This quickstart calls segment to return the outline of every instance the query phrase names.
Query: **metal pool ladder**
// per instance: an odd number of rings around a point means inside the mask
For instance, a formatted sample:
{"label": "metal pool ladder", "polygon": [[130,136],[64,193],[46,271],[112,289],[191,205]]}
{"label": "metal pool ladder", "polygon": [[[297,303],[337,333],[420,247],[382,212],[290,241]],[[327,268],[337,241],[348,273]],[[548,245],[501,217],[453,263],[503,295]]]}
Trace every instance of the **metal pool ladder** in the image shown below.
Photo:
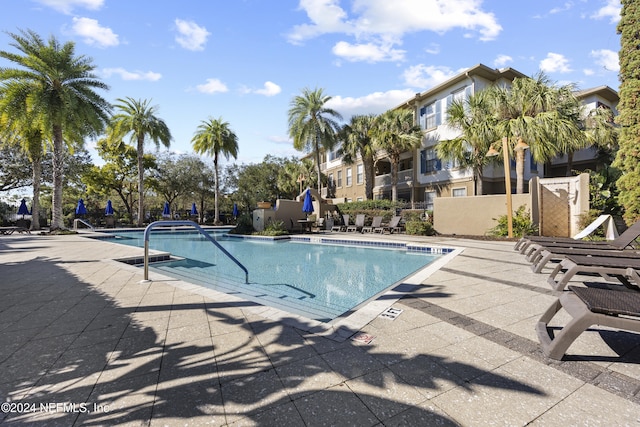
{"label": "metal pool ladder", "polygon": [[144,280],[148,282],[149,252],[149,239],[151,230],[157,227],[180,226],[192,226],[202,235],[216,246],[228,257],[245,272],[245,283],[249,284],[248,269],[231,254],[214,239],[201,227],[193,221],[185,220],[170,220],[168,221],[156,221],[150,224],[145,228],[144,235]]}

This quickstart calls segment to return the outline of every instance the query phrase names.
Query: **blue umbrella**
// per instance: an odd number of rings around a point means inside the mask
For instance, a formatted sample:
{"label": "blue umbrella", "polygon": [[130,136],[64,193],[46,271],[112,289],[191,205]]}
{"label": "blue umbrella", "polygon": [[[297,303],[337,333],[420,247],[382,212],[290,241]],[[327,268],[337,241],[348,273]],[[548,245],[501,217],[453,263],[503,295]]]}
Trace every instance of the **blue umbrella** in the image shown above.
{"label": "blue umbrella", "polygon": [[77,206],[75,211],[76,215],[86,215],[87,213],[86,207],[85,207],[83,199],[79,199],[78,202]]}
{"label": "blue umbrella", "polygon": [[314,207],[313,207],[311,194],[309,189],[307,189],[303,205],[302,211],[308,214],[313,212],[314,211]]}
{"label": "blue umbrella", "polygon": [[105,210],[105,215],[109,216],[110,215],[114,215],[114,211],[113,209],[111,200],[108,200]]}
{"label": "blue umbrella", "polygon": [[192,202],[191,212],[190,210],[190,215],[195,216],[199,215],[198,214],[198,213],[195,202],[193,204]]}
{"label": "blue umbrella", "polygon": [[170,218],[171,214],[170,211],[170,207],[168,202],[165,202],[164,207],[162,214],[162,217],[166,218]]}
{"label": "blue umbrella", "polygon": [[233,216],[236,217],[240,214],[239,213],[237,203],[234,203],[233,208]]}
{"label": "blue umbrella", "polygon": [[23,198],[20,205],[17,213],[19,214],[17,215],[22,215],[24,220],[24,215],[29,215],[31,214],[28,209],[26,204],[26,200]]}

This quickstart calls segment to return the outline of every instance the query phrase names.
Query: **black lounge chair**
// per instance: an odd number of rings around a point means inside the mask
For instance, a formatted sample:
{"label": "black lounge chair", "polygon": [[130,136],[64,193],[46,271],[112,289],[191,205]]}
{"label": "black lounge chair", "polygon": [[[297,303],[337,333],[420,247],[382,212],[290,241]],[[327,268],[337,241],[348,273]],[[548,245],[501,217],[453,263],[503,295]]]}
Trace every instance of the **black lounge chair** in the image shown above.
{"label": "black lounge chair", "polygon": [[6,235],[10,235],[16,232],[23,234],[24,233],[31,234],[29,229],[25,227],[17,226],[11,226],[7,227],[0,227],[0,234]]}
{"label": "black lounge chair", "polygon": [[[593,325],[599,325],[629,331],[640,332],[640,292],[629,291],[624,288],[616,289],[605,289],[597,287],[589,287],[569,286],[570,292],[565,292],[550,306],[537,323],[536,330],[543,352],[549,358],[560,360],[577,337],[588,328]],[[548,326],[549,322],[562,307],[574,318],[557,333],[553,333]]]}
{"label": "black lounge chair", "polygon": [[540,273],[545,266],[551,261],[564,259],[568,255],[584,255],[610,257],[629,258],[640,258],[640,251],[635,250],[595,249],[572,248],[560,247],[544,247],[541,251],[537,251],[535,255],[528,258],[528,261],[532,263],[531,269],[535,272]]}
{"label": "black lounge chair", "polygon": [[614,277],[627,287],[633,289],[640,290],[640,258],[626,258],[599,256],[577,255],[568,255],[561,260],[548,277],[548,282],[556,293],[562,292],[569,282],[576,274],[583,273],[593,273],[598,274],[605,279],[611,281]]}
{"label": "black lounge chair", "polygon": [[588,241],[559,237],[551,238],[542,236],[529,236],[520,240],[515,246],[514,249],[518,250],[529,257],[531,257],[535,251],[540,250],[544,247],[562,247],[592,249],[616,249],[621,250],[631,247],[634,242],[640,235],[640,221],[638,221],[614,239],[606,241]]}

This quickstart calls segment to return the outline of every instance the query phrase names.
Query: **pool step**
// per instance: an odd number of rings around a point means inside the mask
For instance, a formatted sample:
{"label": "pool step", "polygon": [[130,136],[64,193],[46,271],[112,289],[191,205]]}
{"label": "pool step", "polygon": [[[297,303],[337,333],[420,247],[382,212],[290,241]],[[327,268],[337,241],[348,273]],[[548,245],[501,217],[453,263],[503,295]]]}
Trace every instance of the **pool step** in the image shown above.
{"label": "pool step", "polygon": [[281,291],[283,286],[290,292],[291,287],[287,285],[273,285],[253,283],[245,284],[243,278],[236,278],[211,274],[211,268],[207,268],[195,266],[180,265],[177,263],[152,265],[152,269],[160,271],[169,276],[180,279],[222,292],[230,294],[241,294],[239,296],[249,299],[260,304],[265,304],[304,316],[327,321],[344,313],[348,308],[337,306],[318,307],[312,296],[302,291],[296,292],[297,298]]}

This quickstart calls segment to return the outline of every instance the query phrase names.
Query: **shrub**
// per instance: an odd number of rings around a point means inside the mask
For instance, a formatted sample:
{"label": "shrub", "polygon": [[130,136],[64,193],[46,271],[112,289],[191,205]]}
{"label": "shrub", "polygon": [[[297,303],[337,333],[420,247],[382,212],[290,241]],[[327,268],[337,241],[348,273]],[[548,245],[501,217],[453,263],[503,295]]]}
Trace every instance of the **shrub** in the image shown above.
{"label": "shrub", "polygon": [[427,236],[435,235],[435,232],[431,223],[430,222],[412,219],[405,222],[405,230],[406,234],[415,235],[429,235]]}
{"label": "shrub", "polygon": [[252,234],[254,230],[253,227],[253,223],[250,214],[244,213],[238,217],[236,228],[230,231],[231,234]]}
{"label": "shrub", "polygon": [[258,235],[270,236],[274,236],[287,235],[288,233],[287,229],[286,229],[283,221],[273,221],[268,223],[263,231],[254,233]]}
{"label": "shrub", "polygon": [[[538,230],[537,225],[532,222],[530,213],[525,206],[520,206],[514,213],[512,219],[513,233],[514,237],[521,237],[525,235],[529,235],[536,234]],[[487,233],[491,236],[500,237],[508,237],[508,219],[506,214],[497,218],[498,224]]]}

